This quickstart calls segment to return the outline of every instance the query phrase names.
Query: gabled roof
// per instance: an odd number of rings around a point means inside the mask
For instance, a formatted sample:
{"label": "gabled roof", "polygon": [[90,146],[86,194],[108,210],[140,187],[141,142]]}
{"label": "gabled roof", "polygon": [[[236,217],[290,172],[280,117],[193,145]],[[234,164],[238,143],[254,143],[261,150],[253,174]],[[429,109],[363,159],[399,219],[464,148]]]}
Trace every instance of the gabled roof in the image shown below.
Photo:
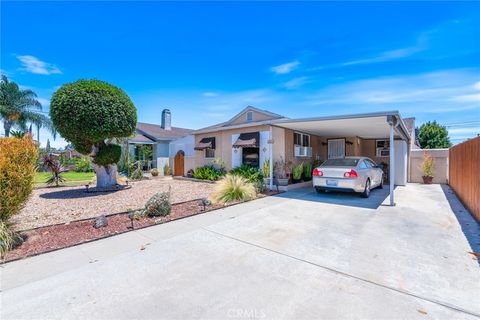
{"label": "gabled roof", "polygon": [[242,115],[249,111],[254,111],[268,116],[272,118],[273,119],[285,118],[284,116],[265,110],[259,109],[252,106],[248,106],[245,108],[232,118],[228,121],[225,123],[232,123]]}
{"label": "gabled roof", "polygon": [[[195,131],[194,133],[209,132],[218,131],[224,129],[242,128],[243,127],[255,126],[264,124],[269,123],[273,120],[289,119],[283,116],[269,111],[256,108],[252,106],[248,106],[245,108],[229,120],[225,122],[220,123],[207,127],[205,127]],[[269,119],[259,120],[255,121],[255,120],[239,124],[233,123],[240,117],[248,111],[254,111],[266,115]]]}
{"label": "gabled roof", "polygon": [[184,128],[172,127],[171,130],[167,130],[163,129],[160,125],[137,122],[136,131],[136,137],[129,141],[140,141],[137,143],[142,143],[142,141],[146,143],[149,142],[161,140],[175,140],[191,134],[194,130]]}

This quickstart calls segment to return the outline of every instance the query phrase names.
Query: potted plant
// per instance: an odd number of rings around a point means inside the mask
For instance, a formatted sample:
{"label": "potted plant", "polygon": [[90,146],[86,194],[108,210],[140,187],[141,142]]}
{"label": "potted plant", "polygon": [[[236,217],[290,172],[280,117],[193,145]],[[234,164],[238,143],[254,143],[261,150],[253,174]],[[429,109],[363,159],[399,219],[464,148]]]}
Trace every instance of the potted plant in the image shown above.
{"label": "potted plant", "polygon": [[154,168],[150,170],[151,175],[155,177],[159,175],[159,172],[157,168]]}
{"label": "potted plant", "polygon": [[293,167],[293,173],[292,171],[293,177],[293,182],[296,183],[300,182],[301,181],[304,168],[304,166],[303,162]]}
{"label": "potted plant", "polygon": [[270,159],[268,159],[263,162],[262,169],[263,181],[264,185],[269,185],[270,181]]}
{"label": "potted plant", "polygon": [[288,184],[289,179],[287,173],[288,170],[291,162],[287,162],[282,158],[284,157],[280,157],[280,160],[276,162],[274,167],[276,172],[275,177],[277,181],[279,186],[287,186]]}
{"label": "potted plant", "polygon": [[423,157],[423,161],[421,167],[423,175],[422,177],[423,179],[424,184],[432,184],[433,179],[434,175],[434,161],[433,157],[425,153]]}
{"label": "potted plant", "polygon": [[171,173],[171,169],[168,163],[167,162],[164,166],[164,176],[169,176]]}
{"label": "potted plant", "polygon": [[312,169],[312,164],[308,163],[305,163],[303,169],[303,175],[304,181],[308,181],[312,180],[312,173],[313,167]]}

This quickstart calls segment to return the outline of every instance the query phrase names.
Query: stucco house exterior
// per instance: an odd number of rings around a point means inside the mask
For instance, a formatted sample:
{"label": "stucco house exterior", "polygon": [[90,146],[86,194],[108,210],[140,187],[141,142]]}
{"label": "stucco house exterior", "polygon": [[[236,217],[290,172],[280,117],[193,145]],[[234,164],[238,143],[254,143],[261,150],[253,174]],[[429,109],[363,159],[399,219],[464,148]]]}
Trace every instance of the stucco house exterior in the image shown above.
{"label": "stucco house exterior", "polygon": [[407,183],[410,151],[415,142],[414,118],[402,119],[398,111],[377,112],[365,114],[345,115],[299,119],[290,119],[272,112],[249,106],[227,121],[194,131],[194,167],[211,164],[212,160],[218,157],[223,159],[227,170],[245,164],[260,168],[268,158],[274,163],[283,159],[293,165],[304,162],[322,161],[331,158],[341,158],[347,156],[365,156],[385,165],[389,177],[393,185],[403,185]]}
{"label": "stucco house exterior", "polygon": [[[147,164],[152,168],[157,168],[162,176],[165,164],[170,164],[170,158],[175,156],[170,153],[174,151],[170,146],[171,142],[181,141],[190,139],[193,140],[193,136],[191,134],[193,130],[185,128],[173,127],[171,126],[172,116],[169,109],[164,109],[162,112],[162,119],[160,125],[140,122],[137,123],[135,136],[127,140],[127,144],[131,160],[136,161],[141,161],[145,168]],[[146,146],[152,147],[152,155],[146,156],[141,150]]]}

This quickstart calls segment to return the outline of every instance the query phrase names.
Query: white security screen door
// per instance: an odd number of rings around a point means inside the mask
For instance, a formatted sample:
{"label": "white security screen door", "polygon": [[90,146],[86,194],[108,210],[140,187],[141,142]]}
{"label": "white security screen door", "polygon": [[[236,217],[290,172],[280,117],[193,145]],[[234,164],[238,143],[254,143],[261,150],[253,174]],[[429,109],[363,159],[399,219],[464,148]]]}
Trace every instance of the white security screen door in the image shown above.
{"label": "white security screen door", "polygon": [[331,139],[329,140],[328,141],[328,159],[333,159],[344,158],[345,156],[345,139]]}
{"label": "white security screen door", "polygon": [[[242,148],[233,148],[232,146],[232,168],[240,167],[242,164]],[[240,135],[241,134],[233,134],[232,137],[232,145],[236,142]]]}

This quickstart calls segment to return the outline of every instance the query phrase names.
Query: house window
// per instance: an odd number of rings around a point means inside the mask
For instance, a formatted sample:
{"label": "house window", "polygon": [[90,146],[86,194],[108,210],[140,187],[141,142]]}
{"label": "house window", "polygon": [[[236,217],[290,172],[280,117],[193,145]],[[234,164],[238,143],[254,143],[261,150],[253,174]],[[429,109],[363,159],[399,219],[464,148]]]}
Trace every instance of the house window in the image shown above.
{"label": "house window", "polygon": [[376,140],[376,156],[379,157],[389,157],[390,153],[390,141],[388,140]]}
{"label": "house window", "polygon": [[294,134],[294,144],[298,146],[307,147],[311,147],[310,142],[310,135],[296,132]]}
{"label": "house window", "polygon": [[345,156],[345,139],[329,139],[328,142],[328,159],[337,159],[344,158]]}
{"label": "house window", "polygon": [[297,132],[294,132],[294,156],[297,157],[311,157],[312,155],[312,150],[310,140],[310,135]]}
{"label": "house window", "polygon": [[215,158],[215,149],[207,148],[205,150],[205,158]]}
{"label": "house window", "polygon": [[246,114],[246,121],[249,122],[253,121],[253,113],[252,111],[248,111]]}

